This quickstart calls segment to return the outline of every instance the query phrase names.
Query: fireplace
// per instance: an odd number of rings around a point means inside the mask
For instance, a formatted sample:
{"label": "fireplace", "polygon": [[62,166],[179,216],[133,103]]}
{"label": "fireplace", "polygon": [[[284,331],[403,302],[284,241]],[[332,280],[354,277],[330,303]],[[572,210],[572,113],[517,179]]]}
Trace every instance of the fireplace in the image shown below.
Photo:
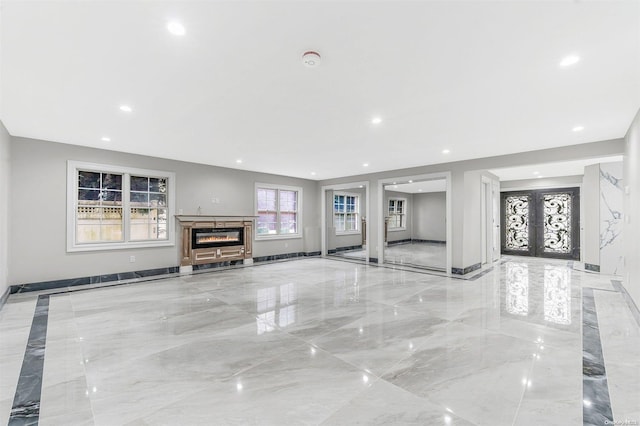
{"label": "fireplace", "polygon": [[200,265],[225,262],[231,263],[239,261],[245,264],[252,263],[253,216],[207,216],[197,215],[193,216],[177,215],[176,218],[180,225],[181,229],[180,272],[192,271],[194,265]]}
{"label": "fireplace", "polygon": [[192,248],[195,249],[215,247],[222,247],[232,245],[244,245],[244,228],[225,228],[221,229],[211,228],[194,228],[192,232]]}

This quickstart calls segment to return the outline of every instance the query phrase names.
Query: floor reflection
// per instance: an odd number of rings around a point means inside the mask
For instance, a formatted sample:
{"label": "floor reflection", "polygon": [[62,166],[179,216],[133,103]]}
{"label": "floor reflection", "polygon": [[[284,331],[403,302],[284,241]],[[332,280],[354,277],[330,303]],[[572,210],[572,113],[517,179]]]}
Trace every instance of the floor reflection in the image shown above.
{"label": "floor reflection", "polygon": [[545,325],[561,328],[573,327],[572,318],[572,306],[571,302],[572,294],[571,271],[564,265],[559,265],[527,262],[509,261],[504,264],[505,270],[505,279],[503,289],[503,313],[514,318]]}
{"label": "floor reflection", "polygon": [[271,287],[256,290],[257,330],[258,335],[273,331],[275,328],[275,324],[283,328],[296,322],[297,304],[297,291],[295,283],[289,283],[275,287]]}
{"label": "floor reflection", "polygon": [[527,316],[529,308],[529,284],[528,265],[524,263],[520,263],[508,262],[506,266],[506,309],[508,313],[515,315]]}
{"label": "floor reflection", "polygon": [[411,243],[395,244],[391,244],[384,249],[384,255],[385,263],[399,264],[403,265],[444,271],[446,268],[446,244],[438,243],[416,242]]}
{"label": "floor reflection", "polygon": [[544,278],[544,314],[545,320],[559,324],[567,325],[571,323],[571,271],[566,267],[545,265]]}

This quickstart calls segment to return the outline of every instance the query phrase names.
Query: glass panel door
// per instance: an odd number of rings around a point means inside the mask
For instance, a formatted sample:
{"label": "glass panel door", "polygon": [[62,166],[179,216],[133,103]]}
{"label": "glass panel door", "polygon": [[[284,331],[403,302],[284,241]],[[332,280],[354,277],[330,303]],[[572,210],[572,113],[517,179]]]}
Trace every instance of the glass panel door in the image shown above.
{"label": "glass panel door", "polygon": [[579,260],[579,188],[564,188],[560,189],[539,190],[512,192],[505,192],[501,194],[501,213],[504,230],[501,237],[502,254],[519,255]]}

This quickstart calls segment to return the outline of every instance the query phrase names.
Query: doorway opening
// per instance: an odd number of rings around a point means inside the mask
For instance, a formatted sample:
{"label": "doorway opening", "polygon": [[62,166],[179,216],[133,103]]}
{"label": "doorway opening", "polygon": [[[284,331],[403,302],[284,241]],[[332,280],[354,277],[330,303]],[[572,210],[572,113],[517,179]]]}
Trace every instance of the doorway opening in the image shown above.
{"label": "doorway opening", "polygon": [[428,269],[443,272],[447,271],[447,179],[434,179],[396,181],[383,185],[383,216],[384,220],[383,235],[383,258],[385,263]]}
{"label": "doorway opening", "polygon": [[368,238],[369,232],[367,221],[369,207],[368,196],[368,182],[358,182],[354,183],[323,187],[322,208],[322,255],[331,256],[361,261],[369,261],[369,256]]}

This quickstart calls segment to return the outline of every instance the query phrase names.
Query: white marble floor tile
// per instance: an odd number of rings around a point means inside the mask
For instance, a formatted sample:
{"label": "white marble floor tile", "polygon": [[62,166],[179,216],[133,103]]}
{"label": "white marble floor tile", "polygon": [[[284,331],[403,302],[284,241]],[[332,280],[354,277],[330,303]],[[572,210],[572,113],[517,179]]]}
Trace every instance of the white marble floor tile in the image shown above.
{"label": "white marble floor tile", "polygon": [[426,399],[406,391],[383,380],[377,380],[367,389],[331,415],[328,419],[321,423],[323,426],[336,425],[425,425],[442,426],[457,425],[471,426],[475,424],[455,415],[450,408],[438,405]]}
{"label": "white marble floor tile", "polygon": [[435,243],[407,243],[405,244],[390,245],[384,248],[384,259],[385,263],[416,265],[417,266],[429,268],[429,267],[442,269],[446,269],[446,245]]}
{"label": "white marble floor tile", "polygon": [[339,360],[323,351],[304,345],[225,380],[213,382],[206,389],[192,394],[143,418],[147,424],[236,424],[240,425],[311,424],[318,424],[347,401],[353,398],[368,388],[374,378],[365,372]]}
{"label": "white marble floor tile", "polygon": [[416,352],[439,328],[446,324],[446,321],[436,317],[431,317],[412,311],[389,307],[385,307],[319,338],[313,341],[318,347],[347,362],[380,376],[395,364]]}
{"label": "white marble floor tile", "polygon": [[620,293],[600,291],[594,291],[600,329],[600,334],[607,375],[613,415],[615,421],[634,421],[640,424],[640,329],[628,309],[625,301]]}

